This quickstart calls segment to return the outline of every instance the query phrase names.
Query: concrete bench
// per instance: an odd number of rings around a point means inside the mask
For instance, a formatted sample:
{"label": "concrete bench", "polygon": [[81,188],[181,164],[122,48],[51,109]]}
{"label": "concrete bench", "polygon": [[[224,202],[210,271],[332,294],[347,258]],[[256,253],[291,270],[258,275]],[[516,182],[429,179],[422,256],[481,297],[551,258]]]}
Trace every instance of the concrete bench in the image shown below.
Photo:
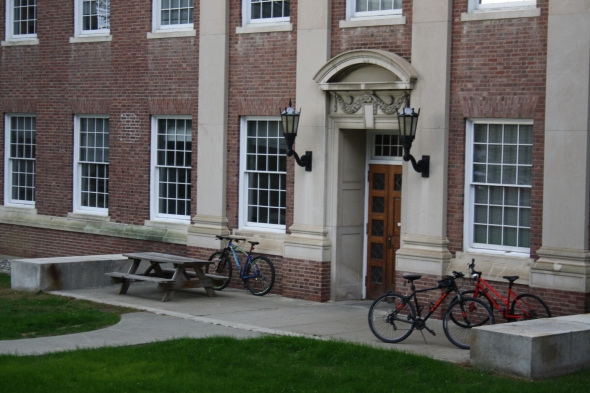
{"label": "concrete bench", "polygon": [[99,255],[64,257],[23,259],[11,259],[11,285],[12,289],[32,291],[43,290],[43,291],[76,289],[111,285],[110,278],[104,274],[109,272],[124,271],[126,266],[130,263],[129,259],[120,254],[111,254],[107,255]]}
{"label": "concrete bench", "polygon": [[477,328],[472,330],[470,358],[472,365],[534,380],[554,377],[571,373],[590,367],[590,314],[582,314],[563,317],[500,324]]}

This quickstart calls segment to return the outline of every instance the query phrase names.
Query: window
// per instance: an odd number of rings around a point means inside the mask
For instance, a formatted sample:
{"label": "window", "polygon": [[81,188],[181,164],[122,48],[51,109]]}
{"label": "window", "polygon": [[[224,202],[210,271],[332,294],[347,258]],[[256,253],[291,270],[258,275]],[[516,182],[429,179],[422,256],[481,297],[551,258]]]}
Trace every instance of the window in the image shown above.
{"label": "window", "polygon": [[110,35],[110,0],[76,0],[75,5],[75,22],[76,36],[85,36],[106,35]]}
{"label": "window", "polygon": [[6,121],[5,186],[5,204],[15,206],[28,206],[33,207],[35,200],[35,170],[36,148],[36,117],[33,115],[6,115]]}
{"label": "window", "polygon": [[161,117],[153,117],[152,126],[153,130],[152,145],[152,200],[151,213],[152,219],[157,220],[190,221],[191,189],[192,126],[192,119],[187,116]]}
{"label": "window", "polygon": [[74,211],[79,212],[97,214],[108,214],[109,158],[109,120],[107,116],[78,116],[75,118],[74,151]]}
{"label": "window", "polygon": [[289,22],[290,18],[290,0],[282,0],[278,1],[266,0],[243,0],[243,17],[245,24],[275,23],[280,22]]}
{"label": "window", "polygon": [[153,0],[153,32],[159,31],[182,30],[194,30],[194,0]]}
{"label": "window", "polygon": [[402,11],[402,0],[348,0],[347,8],[348,10],[348,19],[355,18],[369,18],[381,16],[401,15]]}
{"label": "window", "polygon": [[241,178],[240,207],[241,227],[246,227],[266,229],[274,229],[284,231],[286,219],[286,147],[283,135],[279,132],[279,118],[270,118],[242,118],[241,141],[242,139],[240,172]]}
{"label": "window", "polygon": [[486,10],[496,10],[504,8],[525,7],[536,6],[536,0],[470,0],[470,11],[479,10],[485,11]]}
{"label": "window", "polygon": [[37,37],[37,0],[7,0],[6,29],[6,40],[19,39],[33,39]]}
{"label": "window", "polygon": [[388,161],[400,160],[403,155],[403,147],[400,140],[400,137],[392,131],[379,131],[377,132],[369,132],[369,144],[371,160]]}
{"label": "window", "polygon": [[532,123],[515,122],[479,121],[468,122],[466,166],[466,215],[465,225],[466,243],[470,248],[522,252],[529,253],[530,243],[533,128]]}

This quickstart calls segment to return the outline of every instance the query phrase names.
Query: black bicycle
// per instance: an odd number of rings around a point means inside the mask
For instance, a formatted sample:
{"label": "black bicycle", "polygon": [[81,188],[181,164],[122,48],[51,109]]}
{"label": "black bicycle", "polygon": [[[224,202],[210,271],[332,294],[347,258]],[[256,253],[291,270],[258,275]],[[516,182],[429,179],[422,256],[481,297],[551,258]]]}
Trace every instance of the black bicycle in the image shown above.
{"label": "black bicycle", "polygon": [[[220,251],[214,253],[209,257],[209,261],[213,261],[214,263],[206,267],[206,273],[212,273],[219,276],[223,279],[222,284],[214,287],[214,290],[222,290],[229,284],[232,274],[232,263],[230,257],[232,255],[241,278],[251,293],[257,296],[262,296],[266,294],[271,290],[275,280],[275,269],[273,264],[268,258],[261,256],[252,257],[252,253],[255,247],[259,242],[248,241],[251,245],[249,252],[234,244],[247,240],[243,238],[216,236],[217,239],[226,241],[225,247]],[[246,258],[242,264],[240,260],[240,254]]]}
{"label": "black bicycle", "polygon": [[[421,279],[421,275],[417,274],[404,273],[403,278],[410,283],[412,292],[406,296],[393,292],[389,292],[377,298],[371,305],[368,316],[369,326],[374,335],[381,340],[388,343],[399,343],[408,337],[415,328],[420,331],[426,330],[434,336],[435,332],[426,326],[426,322],[435,311],[451,293],[455,293],[457,296],[448,307],[443,318],[443,329],[448,340],[458,347],[464,349],[470,349],[471,327],[490,325],[494,323],[493,314],[483,301],[462,295],[459,290],[456,280],[464,278],[464,274],[454,271],[452,276],[439,281],[437,286],[424,289],[416,290],[414,281]],[[423,305],[418,302],[417,294],[443,288],[445,290],[435,304],[431,303],[427,314],[422,318]]]}

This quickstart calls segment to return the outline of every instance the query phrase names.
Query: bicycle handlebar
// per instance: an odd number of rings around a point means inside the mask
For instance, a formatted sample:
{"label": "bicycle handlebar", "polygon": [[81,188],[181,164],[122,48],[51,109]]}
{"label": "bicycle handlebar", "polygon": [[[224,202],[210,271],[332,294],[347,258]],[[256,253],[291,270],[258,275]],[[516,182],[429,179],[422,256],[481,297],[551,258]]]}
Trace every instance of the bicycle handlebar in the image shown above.
{"label": "bicycle handlebar", "polygon": [[471,274],[478,274],[480,277],[482,274],[482,272],[476,271],[474,269],[475,265],[475,261],[473,257],[472,259],[472,261],[469,265],[468,263],[468,267],[471,271]]}

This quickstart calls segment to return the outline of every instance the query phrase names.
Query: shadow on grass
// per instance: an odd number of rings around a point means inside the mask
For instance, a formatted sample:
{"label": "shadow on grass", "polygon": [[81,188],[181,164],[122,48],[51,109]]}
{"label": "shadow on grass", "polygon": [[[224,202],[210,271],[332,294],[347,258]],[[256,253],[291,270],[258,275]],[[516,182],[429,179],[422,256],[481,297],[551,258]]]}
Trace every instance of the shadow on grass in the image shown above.
{"label": "shadow on grass", "polygon": [[0,274],[0,340],[7,340],[59,335],[84,332],[99,329],[119,323],[121,314],[138,311],[128,308],[114,306],[48,294],[41,291],[37,292],[18,291],[10,289],[10,275]]}

